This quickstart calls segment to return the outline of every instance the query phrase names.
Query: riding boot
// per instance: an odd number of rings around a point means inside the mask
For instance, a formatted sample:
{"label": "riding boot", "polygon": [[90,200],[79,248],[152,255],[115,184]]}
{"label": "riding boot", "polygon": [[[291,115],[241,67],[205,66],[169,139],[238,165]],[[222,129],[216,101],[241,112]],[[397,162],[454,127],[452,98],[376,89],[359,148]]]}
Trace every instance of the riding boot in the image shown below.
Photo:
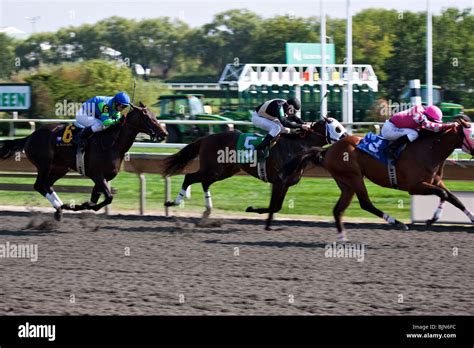
{"label": "riding boot", "polygon": [[385,150],[385,154],[391,159],[396,160],[397,155],[397,151],[401,146],[410,142],[410,141],[407,135],[405,135],[401,137],[392,142]]}
{"label": "riding boot", "polygon": [[265,154],[265,150],[269,145],[271,141],[274,137],[272,135],[268,134],[267,134],[263,140],[255,149],[257,152],[257,159],[263,159]]}
{"label": "riding boot", "polygon": [[93,133],[92,128],[90,127],[86,127],[81,131],[79,139],[79,145],[81,152],[84,152],[89,138]]}

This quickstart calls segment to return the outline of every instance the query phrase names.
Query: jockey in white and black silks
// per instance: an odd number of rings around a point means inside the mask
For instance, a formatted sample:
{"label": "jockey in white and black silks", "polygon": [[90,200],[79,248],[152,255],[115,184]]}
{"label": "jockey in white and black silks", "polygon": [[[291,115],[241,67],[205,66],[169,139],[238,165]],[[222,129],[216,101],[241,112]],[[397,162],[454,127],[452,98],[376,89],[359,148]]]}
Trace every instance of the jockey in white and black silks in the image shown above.
{"label": "jockey in white and black silks", "polygon": [[301,109],[301,101],[297,98],[291,98],[287,100],[281,99],[275,99],[269,100],[262,104],[256,107],[255,111],[252,112],[252,123],[257,127],[269,132],[262,141],[256,148],[258,157],[262,158],[264,150],[270,143],[272,139],[282,132],[285,133],[289,133],[290,129],[309,129],[309,125],[304,123],[300,118],[296,117],[296,113]]}

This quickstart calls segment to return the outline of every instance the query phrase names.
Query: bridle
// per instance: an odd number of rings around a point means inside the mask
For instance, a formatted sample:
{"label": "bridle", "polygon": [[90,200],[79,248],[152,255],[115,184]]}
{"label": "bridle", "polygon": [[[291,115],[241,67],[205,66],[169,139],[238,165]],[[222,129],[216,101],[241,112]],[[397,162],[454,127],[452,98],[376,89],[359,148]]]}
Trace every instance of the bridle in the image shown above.
{"label": "bridle", "polygon": [[[143,123],[147,129],[147,133],[149,134],[152,141],[155,141],[158,137],[154,129],[151,127],[149,119],[146,117],[142,111],[143,108],[138,107],[130,103],[130,109],[131,111],[136,110],[140,119]],[[142,130],[141,128],[137,126],[132,123],[128,123],[129,126],[139,132],[143,131]],[[160,137],[161,139],[162,141],[163,137]],[[125,118],[125,123],[126,121],[126,116]]]}
{"label": "bridle", "polygon": [[[331,144],[332,142],[336,142],[341,139],[336,139],[332,137],[331,136],[328,126],[331,122],[328,118],[324,118],[324,119],[319,121],[313,122],[311,123],[310,128],[309,130],[304,130],[300,133],[300,137],[304,139],[307,135],[307,133],[313,133],[325,139],[327,144]],[[323,133],[315,129],[314,129],[318,123],[322,122],[323,121],[324,121],[325,128],[325,132]],[[347,134],[346,135],[342,134],[342,137],[346,136]]]}
{"label": "bridle", "polygon": [[[461,143],[461,147],[465,146],[469,151],[471,153],[472,153],[474,149],[466,137],[466,136],[463,130],[465,128],[471,128],[467,126],[469,124],[465,121],[460,119],[455,121],[459,124],[456,127],[450,128],[440,133],[438,137],[434,140],[434,144],[435,143],[440,143],[442,138],[443,137],[447,134],[455,129],[459,134],[460,132]],[[432,144],[431,149],[434,149]]]}
{"label": "bridle", "polygon": [[460,131],[462,140],[461,147],[465,146],[467,150],[468,148],[469,154],[472,154],[474,149],[473,147],[467,138],[465,133],[463,129],[466,128],[471,128],[466,126],[468,123],[464,121],[459,121],[460,126],[462,127]]}

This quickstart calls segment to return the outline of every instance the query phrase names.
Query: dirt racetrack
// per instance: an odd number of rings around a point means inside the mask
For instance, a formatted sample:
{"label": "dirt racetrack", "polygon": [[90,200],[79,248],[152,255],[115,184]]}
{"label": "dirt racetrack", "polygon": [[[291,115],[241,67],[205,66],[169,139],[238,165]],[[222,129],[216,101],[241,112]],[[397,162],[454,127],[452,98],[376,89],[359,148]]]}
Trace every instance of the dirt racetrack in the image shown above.
{"label": "dirt racetrack", "polygon": [[413,226],[407,233],[384,224],[346,224],[351,243],[362,243],[365,248],[364,259],[326,257],[326,245],[337,240],[333,224],[279,220],[274,231],[265,231],[261,220],[228,219],[219,227],[196,227],[196,218],[170,218],[146,216],[67,214],[61,223],[52,222],[52,213],[0,212],[0,244],[37,244],[38,261],[18,258],[0,258],[0,315],[245,315],[405,315],[474,315],[474,295],[472,280],[474,276],[474,227],[458,226]]}

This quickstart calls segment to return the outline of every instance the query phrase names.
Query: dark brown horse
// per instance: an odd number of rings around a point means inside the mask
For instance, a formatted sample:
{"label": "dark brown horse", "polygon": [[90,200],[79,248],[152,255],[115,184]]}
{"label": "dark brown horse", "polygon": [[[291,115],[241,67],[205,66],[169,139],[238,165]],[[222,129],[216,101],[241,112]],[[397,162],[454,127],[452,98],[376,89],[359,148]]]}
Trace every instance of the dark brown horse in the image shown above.
{"label": "dark brown horse", "polygon": [[[206,209],[202,218],[206,218],[211,214],[212,202],[209,187],[213,183],[233,176],[242,170],[253,176],[258,178],[257,166],[251,164],[223,163],[218,158],[219,151],[226,149],[235,150],[237,142],[241,132],[237,131],[230,131],[211,135],[198,139],[167,159],[164,171],[164,176],[179,174],[190,161],[199,155],[200,168],[197,172],[186,174],[181,190],[176,199],[165,203],[166,206],[179,205],[182,200],[189,185],[201,182],[206,202]],[[330,118],[326,118],[311,124],[310,131],[304,131],[300,134],[284,134],[271,149],[267,161],[267,172],[268,182],[272,183],[272,194],[269,208],[260,208],[248,207],[246,211],[262,214],[269,213],[265,228],[269,230],[274,213],[280,210],[289,187],[298,183],[303,173],[296,173],[283,182],[279,175],[279,169],[297,154],[309,149],[313,146],[321,146],[338,140],[347,134],[344,128],[337,120]]]}
{"label": "dark brown horse", "polygon": [[[448,156],[457,148],[462,147],[465,152],[474,155],[473,142],[466,133],[472,131],[469,117],[464,116],[456,119],[459,125],[441,133],[427,132],[416,141],[408,145],[397,162],[396,167],[398,189],[408,192],[412,195],[437,195],[440,199],[440,204],[433,217],[426,223],[431,224],[439,219],[445,201],[449,202],[461,210],[474,222],[474,216],[468,211],[464,205],[445,185],[442,180],[444,163]],[[362,139],[355,136],[348,136],[333,145],[325,152],[323,165],[332,175],[341,191],[341,195],[333,211],[334,216],[340,240],[346,240],[342,219],[343,212],[349,206],[354,195],[357,195],[361,208],[378,216],[390,223],[407,229],[407,226],[375,207],[370,200],[364,181],[364,177],[381,186],[391,188],[387,167],[366,153],[355,147]],[[291,178],[292,173],[300,171],[305,165],[321,155],[322,148],[314,148],[290,162],[282,171],[282,175]]]}
{"label": "dark brown horse", "polygon": [[[90,201],[77,206],[62,203],[53,188],[55,182],[66,175],[69,170],[77,170],[76,163],[77,146],[71,141],[66,147],[65,144],[58,144],[58,137],[61,138],[64,133],[65,125],[53,124],[42,127],[27,137],[21,139],[1,141],[0,158],[5,159],[13,156],[15,152],[24,150],[28,159],[37,167],[38,172],[36,181],[34,185],[35,190],[48,199],[56,210],[55,215],[56,221],[61,219],[63,209],[75,211],[89,209],[96,211],[111,203],[113,198],[108,182],[114,178],[118,173],[125,154],[131,147],[138,133],[142,132],[148,134],[153,139],[157,137],[160,141],[167,135],[166,130],[158,122],[154,114],[141,102],[139,107],[132,105],[128,114],[122,118],[120,123],[94,135],[89,140],[89,144],[86,150],[84,159],[85,169],[85,175],[92,179],[95,184],[93,188]],[[101,192],[105,197],[104,201],[98,203]]]}

